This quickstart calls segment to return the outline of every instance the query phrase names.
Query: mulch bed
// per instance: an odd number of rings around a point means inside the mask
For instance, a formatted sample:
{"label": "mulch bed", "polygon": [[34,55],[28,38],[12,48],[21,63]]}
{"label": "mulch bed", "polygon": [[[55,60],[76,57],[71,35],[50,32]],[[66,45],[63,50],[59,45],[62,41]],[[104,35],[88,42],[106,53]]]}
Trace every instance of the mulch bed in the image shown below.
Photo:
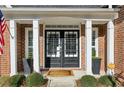
{"label": "mulch bed", "polygon": [[81,87],[81,85],[80,80],[76,80],[77,87]]}

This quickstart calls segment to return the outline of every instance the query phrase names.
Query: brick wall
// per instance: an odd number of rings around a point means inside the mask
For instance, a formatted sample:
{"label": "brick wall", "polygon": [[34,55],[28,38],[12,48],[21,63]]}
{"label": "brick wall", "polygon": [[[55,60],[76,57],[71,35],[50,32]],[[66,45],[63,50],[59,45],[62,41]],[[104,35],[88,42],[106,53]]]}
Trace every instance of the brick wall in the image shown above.
{"label": "brick wall", "polygon": [[[98,52],[100,59],[101,57],[101,71],[103,74],[106,70],[106,55],[105,57],[106,53],[106,33],[107,27],[104,23],[103,25],[93,25],[93,27],[98,27],[99,30],[98,35],[98,49],[99,47],[98,51],[99,53]],[[83,70],[87,69],[85,67],[86,62],[85,61],[85,25],[81,25],[81,57]]]}
{"label": "brick wall", "polygon": [[87,69],[85,67],[86,62],[85,64],[85,25],[81,25],[80,37],[81,39],[81,51],[80,49],[81,55],[81,66],[83,70]]}
{"label": "brick wall", "polygon": [[[124,52],[121,51],[124,51],[124,45],[122,48],[122,44],[124,44],[124,41],[122,37],[124,37],[124,30],[123,32],[124,26],[124,22],[122,20],[124,17],[121,17],[119,19],[115,20],[115,59],[116,67],[116,71],[120,70],[124,70],[124,65],[121,64],[124,64],[124,57],[121,56],[124,56]],[[17,24],[17,55],[17,67],[19,72],[23,71],[23,65],[22,58],[26,57],[25,56],[25,28],[28,27],[32,27],[32,25],[30,24]],[[0,74],[3,75],[9,75],[10,69],[10,47],[9,34],[6,30],[4,34],[5,36],[5,42],[4,53],[1,57],[0,55]],[[98,27],[99,29],[99,40],[98,38],[99,46],[99,57],[101,57],[102,58],[101,71],[105,71],[106,67],[106,36],[106,25],[93,25],[93,27]],[[81,40],[81,50],[82,56],[81,54],[82,63],[82,67],[85,67],[85,25],[81,25],[81,30],[80,34]],[[40,66],[43,67],[43,66],[44,58],[43,60],[44,51],[43,44],[44,40],[44,36],[43,25],[40,25],[40,56]],[[121,15],[119,16],[123,16],[122,15],[124,12],[119,14]],[[124,8],[123,10],[120,11],[124,11]],[[122,63],[119,63],[120,62]],[[85,71],[85,68],[84,69]]]}
{"label": "brick wall", "polygon": [[101,68],[100,66],[101,70],[101,73],[104,73],[106,70],[106,31],[107,27],[106,24],[100,24],[98,25],[93,25],[93,27],[98,27],[98,55],[101,59]]}
{"label": "brick wall", "polygon": [[[0,54],[0,75],[4,76],[5,75],[9,75],[10,71],[10,47],[9,49],[10,45],[10,39],[9,41],[10,36],[8,30],[7,32],[7,28],[6,31],[4,33],[5,46],[4,47],[4,52],[1,56]],[[9,21],[7,21],[8,26],[9,28]]]}
{"label": "brick wall", "polygon": [[99,25],[93,25],[93,27],[98,27],[98,54],[101,59],[101,68],[100,66],[101,70],[101,73],[104,73],[106,70],[106,52],[107,54],[106,47],[106,41],[107,43],[106,38],[106,32],[107,26],[105,24],[101,25],[103,24]]}
{"label": "brick wall", "polygon": [[40,67],[43,68],[43,67],[44,63],[43,65],[44,60],[43,56],[44,58],[44,36],[43,25],[40,25],[40,38],[39,36],[40,42]]}
{"label": "brick wall", "polygon": [[122,71],[124,71],[124,7],[123,5],[119,12],[119,18],[115,20],[115,72],[118,73]]}
{"label": "brick wall", "polygon": [[[23,67],[23,60],[21,59],[25,58],[25,28],[28,27],[32,27],[32,25],[30,24],[17,24],[17,46],[18,44],[17,49],[17,60],[18,72],[23,72],[24,68]],[[40,31],[40,35],[39,40],[40,38],[40,65],[42,68],[43,64],[43,42],[42,44],[43,40],[43,25],[40,25],[40,29],[39,27]]]}

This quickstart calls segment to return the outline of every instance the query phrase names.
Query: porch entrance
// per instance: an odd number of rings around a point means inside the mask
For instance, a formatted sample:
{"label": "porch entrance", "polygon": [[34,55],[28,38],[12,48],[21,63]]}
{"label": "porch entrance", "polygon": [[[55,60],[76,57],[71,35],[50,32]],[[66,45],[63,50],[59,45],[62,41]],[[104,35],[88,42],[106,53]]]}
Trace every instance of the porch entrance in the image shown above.
{"label": "porch entrance", "polygon": [[45,33],[45,67],[48,68],[60,68],[58,67],[66,68],[79,67],[79,30],[46,30]]}

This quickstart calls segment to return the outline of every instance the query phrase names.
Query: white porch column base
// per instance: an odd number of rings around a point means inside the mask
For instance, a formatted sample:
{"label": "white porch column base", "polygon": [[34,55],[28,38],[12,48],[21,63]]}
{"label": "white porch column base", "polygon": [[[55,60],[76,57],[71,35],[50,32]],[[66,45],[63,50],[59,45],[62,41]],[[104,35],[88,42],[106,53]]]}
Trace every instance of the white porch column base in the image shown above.
{"label": "white porch column base", "polygon": [[[107,67],[108,65],[109,64],[114,64],[114,25],[112,21],[109,21],[107,25]],[[112,70],[108,68],[107,69],[107,74],[110,75],[114,74],[114,70]]]}
{"label": "white porch column base", "polygon": [[34,72],[40,72],[40,68],[39,57],[39,21],[36,19],[34,19],[33,22],[33,68]]}
{"label": "white porch column base", "polygon": [[86,24],[85,28],[86,42],[86,48],[85,46],[86,50],[86,55],[85,53],[86,57],[85,59],[86,59],[85,63],[86,61],[86,74],[91,75],[92,75],[92,21],[90,20],[86,20],[86,22],[85,26]]}
{"label": "white porch column base", "polygon": [[16,38],[17,40],[16,36],[17,38],[16,31],[16,24],[14,20],[10,20],[10,31],[11,35],[15,38],[12,38],[10,35],[10,66],[11,64],[10,71],[10,76],[15,75],[17,72],[17,47],[16,42],[17,44]]}

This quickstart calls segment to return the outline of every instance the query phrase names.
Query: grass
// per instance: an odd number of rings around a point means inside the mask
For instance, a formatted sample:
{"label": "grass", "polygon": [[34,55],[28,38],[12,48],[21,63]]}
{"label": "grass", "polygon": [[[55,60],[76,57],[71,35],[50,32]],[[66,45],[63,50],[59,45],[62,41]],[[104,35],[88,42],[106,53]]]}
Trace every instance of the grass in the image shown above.
{"label": "grass", "polygon": [[1,77],[0,78],[0,87],[9,87],[9,83],[10,77],[8,76],[3,76]]}

